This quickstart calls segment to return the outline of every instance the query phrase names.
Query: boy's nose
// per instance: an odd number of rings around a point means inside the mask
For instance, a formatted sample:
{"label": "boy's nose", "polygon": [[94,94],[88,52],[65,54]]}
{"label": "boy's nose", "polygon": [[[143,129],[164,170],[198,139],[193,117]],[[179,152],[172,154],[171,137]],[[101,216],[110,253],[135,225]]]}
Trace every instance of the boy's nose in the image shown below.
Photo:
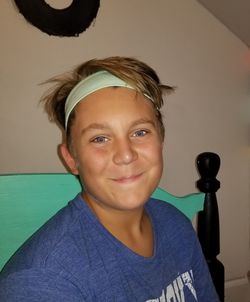
{"label": "boy's nose", "polygon": [[116,142],[115,150],[113,158],[114,163],[118,165],[127,164],[131,163],[132,162],[138,158],[138,155],[132,143],[129,139],[125,139],[127,140],[120,140]]}

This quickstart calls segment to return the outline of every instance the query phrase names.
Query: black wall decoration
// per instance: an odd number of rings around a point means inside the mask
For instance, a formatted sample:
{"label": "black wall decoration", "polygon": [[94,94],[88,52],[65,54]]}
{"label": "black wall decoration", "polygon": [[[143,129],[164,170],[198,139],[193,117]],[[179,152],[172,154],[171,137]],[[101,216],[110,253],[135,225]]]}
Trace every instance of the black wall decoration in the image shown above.
{"label": "black wall decoration", "polygon": [[97,14],[100,4],[100,0],[73,0],[70,6],[66,7],[62,9],[57,9],[52,7],[43,0],[14,0],[20,12],[26,19],[30,23],[38,28],[42,31],[50,35],[61,36],[78,36],[82,32],[87,29],[95,18]]}

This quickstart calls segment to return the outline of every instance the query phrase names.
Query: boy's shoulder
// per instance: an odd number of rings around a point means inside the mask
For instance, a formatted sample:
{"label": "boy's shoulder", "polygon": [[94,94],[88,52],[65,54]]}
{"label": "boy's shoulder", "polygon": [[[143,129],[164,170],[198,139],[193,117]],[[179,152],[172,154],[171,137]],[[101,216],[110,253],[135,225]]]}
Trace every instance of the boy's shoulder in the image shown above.
{"label": "boy's shoulder", "polygon": [[[8,273],[9,274],[15,271],[26,269],[32,267],[45,267],[51,256],[57,254],[60,249],[60,257],[66,257],[66,251],[68,251],[72,245],[72,241],[74,240],[74,236],[79,230],[79,220],[84,219],[81,215],[81,203],[82,201],[80,195],[78,195],[64,207],[60,210],[52,217],[27,240],[15,253],[3,269],[2,274]],[[65,250],[65,255],[63,254]],[[66,248],[66,246],[70,247]]]}
{"label": "boy's shoulder", "polygon": [[151,198],[145,206],[146,210],[148,210],[153,215],[157,215],[160,221],[161,220],[165,221],[165,222],[170,220],[170,221],[174,220],[176,222],[184,224],[190,224],[190,221],[185,214],[178,209],[173,205],[165,201],[153,198]]}
{"label": "boy's shoulder", "polygon": [[187,217],[187,216],[174,206],[169,203],[164,201],[151,198],[146,205],[146,209],[151,217],[155,230],[160,234],[166,234],[170,242],[180,243],[181,244],[185,241],[192,242],[196,240],[196,236],[195,231],[191,222]]}

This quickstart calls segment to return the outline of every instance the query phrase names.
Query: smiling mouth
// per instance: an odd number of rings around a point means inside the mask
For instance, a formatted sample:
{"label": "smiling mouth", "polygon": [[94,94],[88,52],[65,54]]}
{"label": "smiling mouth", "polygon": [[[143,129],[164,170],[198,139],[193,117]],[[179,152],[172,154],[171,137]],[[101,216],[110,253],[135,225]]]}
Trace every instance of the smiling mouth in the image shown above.
{"label": "smiling mouth", "polygon": [[142,173],[140,173],[140,174],[128,176],[121,177],[113,179],[112,180],[119,184],[129,184],[134,182],[138,180],[142,175]]}

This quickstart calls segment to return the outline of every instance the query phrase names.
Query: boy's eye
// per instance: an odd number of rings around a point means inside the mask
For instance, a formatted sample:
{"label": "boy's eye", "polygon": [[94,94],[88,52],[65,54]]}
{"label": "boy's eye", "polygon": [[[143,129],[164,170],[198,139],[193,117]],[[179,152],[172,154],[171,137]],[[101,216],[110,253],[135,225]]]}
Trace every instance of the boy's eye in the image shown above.
{"label": "boy's eye", "polygon": [[142,137],[146,135],[148,132],[149,131],[143,130],[139,130],[135,132],[134,135],[134,136],[138,137]]}
{"label": "boy's eye", "polygon": [[108,141],[108,138],[107,138],[103,136],[100,136],[96,137],[92,140],[90,141],[92,142],[102,144],[100,143],[104,143]]}

